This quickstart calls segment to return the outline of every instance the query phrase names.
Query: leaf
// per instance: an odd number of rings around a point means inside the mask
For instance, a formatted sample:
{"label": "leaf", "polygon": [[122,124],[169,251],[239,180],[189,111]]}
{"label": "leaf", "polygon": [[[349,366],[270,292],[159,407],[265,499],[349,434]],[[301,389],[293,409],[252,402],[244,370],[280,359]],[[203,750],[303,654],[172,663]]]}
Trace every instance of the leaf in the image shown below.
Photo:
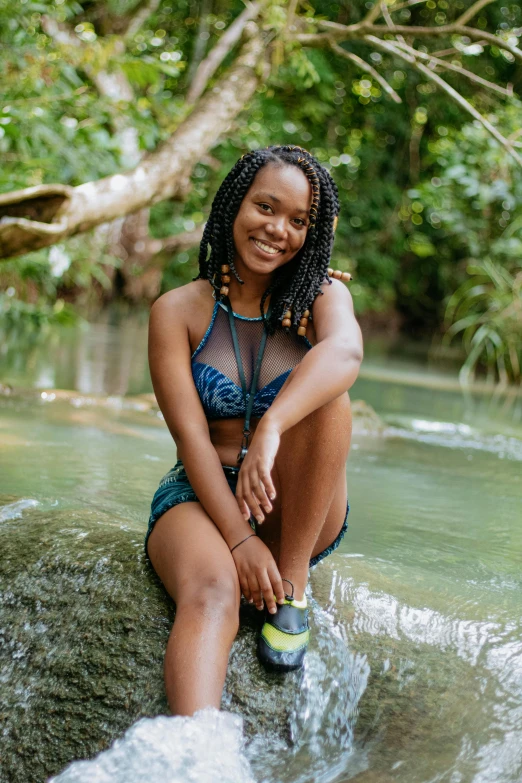
{"label": "leaf", "polygon": [[436,254],[436,248],[427,236],[421,233],[415,233],[409,238],[408,243],[409,247],[412,252],[419,257],[424,258]]}

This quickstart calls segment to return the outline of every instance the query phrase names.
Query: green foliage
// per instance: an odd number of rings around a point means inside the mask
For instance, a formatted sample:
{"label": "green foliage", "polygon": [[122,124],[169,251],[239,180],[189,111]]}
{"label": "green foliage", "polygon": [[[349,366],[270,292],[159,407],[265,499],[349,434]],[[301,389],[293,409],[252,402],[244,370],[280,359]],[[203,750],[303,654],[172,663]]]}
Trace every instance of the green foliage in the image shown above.
{"label": "green foliage", "polygon": [[63,299],[57,299],[53,305],[43,300],[37,303],[31,303],[15,298],[10,289],[5,293],[0,293],[0,332],[6,339],[12,331],[27,334],[36,333],[55,324],[66,325],[76,325],[81,319],[75,309],[69,304],[65,303]]}
{"label": "green foliage", "polygon": [[457,335],[461,337],[468,356],[461,370],[461,379],[466,382],[475,374],[478,368],[485,367],[488,372],[488,378],[498,379],[503,385],[511,381],[520,382],[522,378],[522,269],[520,265],[511,272],[497,262],[486,259],[482,263],[469,265],[467,270],[470,277],[450,298],[447,309],[448,328],[445,339],[449,341]]}
{"label": "green foliage", "polygon": [[[185,14],[181,4],[166,14],[159,13],[134,38],[124,55],[119,54],[118,35],[100,35],[99,30],[104,24],[118,26],[136,3],[115,3],[114,7],[102,5],[94,14],[96,24],[89,19],[91,5],[67,2],[56,4],[51,1],[18,3],[13,0],[0,0],[0,17],[8,21],[0,26],[0,70],[3,75],[2,104],[0,108],[0,152],[4,161],[0,171],[0,192],[48,182],[76,184],[111,174],[121,169],[125,163],[118,128],[131,125],[138,130],[140,147],[151,150],[161,139],[170,134],[182,114],[181,102],[172,98],[186,63],[181,45],[189,43],[190,37],[180,23]],[[105,71],[111,74],[123,73],[133,85],[136,99],[130,102],[100,95],[96,82],[97,75]],[[45,23],[46,17],[58,24],[69,23],[71,43],[62,43],[50,35]],[[172,22],[169,32],[158,25],[170,17]]]}
{"label": "green foliage", "polygon": [[[443,238],[447,250],[457,257],[482,258],[487,254],[507,264],[520,258],[522,254],[522,215],[519,210],[522,199],[522,173],[519,167],[489,135],[482,126],[475,122],[464,125],[459,131],[438,126],[438,138],[429,141],[428,149],[432,163],[433,176],[408,193],[409,203],[404,205],[403,217],[406,221],[414,219],[417,225],[422,225],[428,236],[435,236],[432,229],[439,234],[438,242]],[[518,101],[491,119],[498,123],[506,137],[516,133],[519,129],[522,106]]]}
{"label": "green foliage", "polygon": [[[407,225],[413,223],[418,229],[409,239],[422,237],[436,250],[441,288],[449,293],[457,288],[456,293],[450,296],[445,315],[446,340],[459,336],[468,355],[462,370],[462,379],[467,378],[482,367],[502,381],[520,379],[521,314],[520,309],[520,260],[522,256],[522,172],[478,123],[469,123],[457,131],[439,125],[438,136],[428,144],[434,176],[409,191],[401,209],[400,217]],[[505,135],[515,134],[518,130],[521,105],[516,102],[492,119],[500,124]]]}
{"label": "green foliage", "polygon": [[[376,79],[328,50],[303,48],[286,37],[288,1],[270,0],[261,23],[270,41],[275,41],[272,74],[210,154],[195,167],[191,180],[192,188],[184,203],[161,202],[151,209],[150,234],[163,237],[192,229],[204,221],[218,186],[239,156],[249,149],[276,143],[300,144],[310,150],[332,174],[339,188],[341,208],[332,264],[355,275],[351,290],[357,312],[401,313],[405,329],[415,336],[441,331],[448,298],[468,280],[466,267],[491,263],[516,280],[522,252],[522,175],[503,150],[453,103],[401,63],[354,40],[342,45],[372,64],[401,96],[401,105],[391,102]],[[201,9],[209,6],[187,0],[165,1],[124,47],[121,38],[139,4],[136,0],[0,1],[0,67],[3,77],[3,97],[0,106],[0,192],[47,182],[82,183],[126,168],[120,128],[134,127],[141,150],[151,150],[172,133],[185,115],[185,97],[203,31],[206,38],[204,56],[244,8],[243,0],[215,3],[203,19]],[[109,255],[103,233],[95,232],[52,251],[46,250],[0,265],[0,289],[16,289],[8,308],[14,313],[16,297],[51,317],[56,298],[83,304],[111,290],[117,260]],[[522,71],[495,47],[486,48],[479,58],[457,40],[452,60],[497,84],[511,81],[520,94]],[[507,109],[492,111],[491,94],[451,72],[445,76],[506,134],[518,138],[521,108],[516,98]],[[307,32],[316,32],[319,18],[346,24],[357,22],[368,9],[365,0],[337,4],[318,0],[298,4]],[[470,4],[443,0],[404,7],[393,17],[402,24],[444,24]],[[522,26],[522,6],[491,4],[480,11],[480,27],[514,33]],[[197,248],[160,260],[164,267],[163,290],[190,280],[195,275]],[[135,97],[129,102],[101,96],[96,81],[102,72],[126,77]],[[78,46],[61,44],[50,35],[45,17],[67,26]],[[236,55],[235,47],[212,80],[211,88]],[[501,319],[496,320],[495,329],[507,346]],[[506,372],[515,377],[512,361],[506,359]],[[471,351],[469,331],[464,342]]]}

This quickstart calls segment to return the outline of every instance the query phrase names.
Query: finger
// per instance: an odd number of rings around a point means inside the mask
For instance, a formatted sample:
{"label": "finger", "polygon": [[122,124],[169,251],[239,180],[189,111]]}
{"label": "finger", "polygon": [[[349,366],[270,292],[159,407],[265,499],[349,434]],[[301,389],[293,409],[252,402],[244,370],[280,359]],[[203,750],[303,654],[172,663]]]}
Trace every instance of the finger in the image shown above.
{"label": "finger", "polygon": [[272,504],[269,498],[264,484],[258,474],[257,481],[258,483],[253,482],[252,484],[255,488],[255,492],[256,498],[266,513],[269,513],[272,509]]}
{"label": "finger", "polygon": [[251,591],[248,582],[246,578],[240,578],[240,585],[242,593],[246,600],[250,603],[252,603],[253,599],[252,600]]}
{"label": "finger", "polygon": [[275,499],[276,495],[275,487],[271,477],[270,471],[263,469],[262,468],[259,472],[260,479],[263,484],[266,493],[268,497],[271,501]]}
{"label": "finger", "polygon": [[240,475],[236,487],[236,498],[241,512],[246,521],[249,521],[251,516],[251,512],[245,498],[245,483],[243,477],[240,471]]}
{"label": "finger", "polygon": [[240,511],[247,522],[250,518],[250,511],[246,503],[242,497],[236,495],[236,500],[237,500]]}
{"label": "finger", "polygon": [[268,576],[270,580],[272,588],[273,593],[275,596],[278,604],[283,604],[285,599],[285,594],[282,580],[276,565],[275,563],[267,567]]}
{"label": "finger", "polygon": [[272,587],[270,580],[268,576],[267,570],[263,570],[262,574],[258,574],[258,581],[262,590],[263,594],[264,600],[268,609],[271,614],[275,614],[277,612],[277,608]]}
{"label": "finger", "polygon": [[254,604],[255,604],[257,609],[263,609],[263,598],[261,590],[256,575],[252,573],[248,578],[249,585]]}
{"label": "finger", "polygon": [[264,520],[264,514],[249,484],[250,483],[245,482],[244,498],[249,508],[256,520],[261,524]]}

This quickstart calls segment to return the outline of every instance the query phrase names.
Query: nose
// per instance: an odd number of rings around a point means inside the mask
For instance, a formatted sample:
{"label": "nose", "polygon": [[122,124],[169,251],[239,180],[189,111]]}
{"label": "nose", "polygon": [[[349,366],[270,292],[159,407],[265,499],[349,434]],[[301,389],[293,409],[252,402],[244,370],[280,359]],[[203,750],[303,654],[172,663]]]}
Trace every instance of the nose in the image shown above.
{"label": "nose", "polygon": [[287,238],[287,225],[284,216],[280,216],[270,215],[270,218],[265,225],[266,232],[275,240],[282,240]]}

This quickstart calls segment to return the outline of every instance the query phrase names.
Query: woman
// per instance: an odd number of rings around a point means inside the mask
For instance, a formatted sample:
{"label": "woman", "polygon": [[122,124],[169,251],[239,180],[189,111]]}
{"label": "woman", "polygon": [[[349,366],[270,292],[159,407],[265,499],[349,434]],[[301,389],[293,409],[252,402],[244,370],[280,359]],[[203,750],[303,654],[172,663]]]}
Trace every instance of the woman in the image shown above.
{"label": "woman", "polygon": [[145,546],[151,563],[178,608],[165,655],[165,685],[172,714],[190,715],[206,706],[219,708],[230,649],[237,632],[240,594],[266,614],[257,649],[263,663],[281,671],[301,666],[309,637],[305,591],[309,568],[338,546],[347,525],[347,493],[345,467],[352,433],[348,389],[354,384],[362,357],[362,341],[348,289],[327,270],[339,206],[337,189],[328,172],[302,147],[276,146],[247,153],[236,164],[218,189],[201,243],[199,278],[158,298],[151,311],[148,356],[155,395],[177,447],[178,463],[163,479],[154,497]]}

